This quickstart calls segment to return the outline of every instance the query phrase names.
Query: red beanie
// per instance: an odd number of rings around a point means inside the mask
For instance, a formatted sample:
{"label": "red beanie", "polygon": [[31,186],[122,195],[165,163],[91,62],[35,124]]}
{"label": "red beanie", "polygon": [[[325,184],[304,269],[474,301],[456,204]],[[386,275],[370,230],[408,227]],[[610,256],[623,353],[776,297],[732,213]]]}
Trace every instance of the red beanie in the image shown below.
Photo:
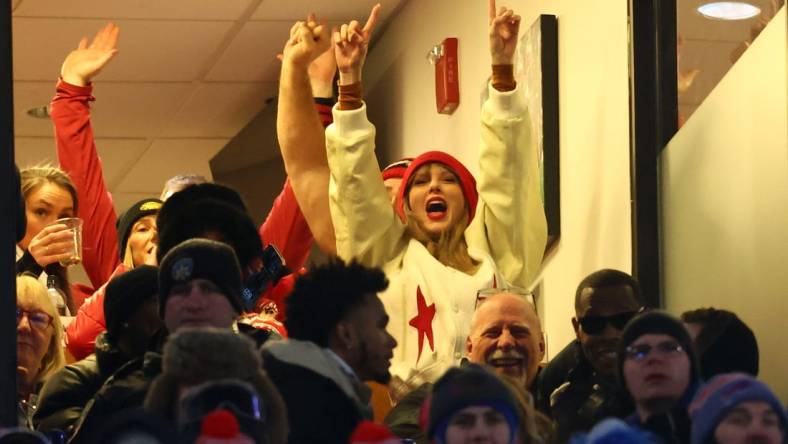
{"label": "red beanie", "polygon": [[351,444],[393,444],[400,443],[401,439],[392,434],[386,426],[366,420],[359,423],[351,436],[350,441]]}
{"label": "red beanie", "polygon": [[422,154],[413,160],[408,167],[403,176],[403,186],[400,186],[396,207],[397,212],[402,220],[406,221],[405,213],[404,209],[408,182],[413,173],[420,167],[429,163],[439,163],[447,167],[458,176],[464,197],[468,207],[468,223],[470,224],[474,217],[478,201],[478,193],[475,179],[465,166],[455,158],[447,153],[439,151],[430,151]]}
{"label": "red beanie", "polygon": [[391,178],[402,178],[404,175],[409,165],[414,159],[410,157],[406,157],[390,164],[384,168],[381,174],[384,181]]}

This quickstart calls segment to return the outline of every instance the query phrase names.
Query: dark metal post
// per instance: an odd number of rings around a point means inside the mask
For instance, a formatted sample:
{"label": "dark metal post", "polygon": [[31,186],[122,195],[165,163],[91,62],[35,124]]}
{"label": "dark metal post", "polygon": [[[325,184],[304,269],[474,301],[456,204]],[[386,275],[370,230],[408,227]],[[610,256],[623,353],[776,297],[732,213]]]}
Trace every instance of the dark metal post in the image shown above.
{"label": "dark metal post", "polygon": [[15,311],[16,307],[15,270],[15,246],[18,197],[19,190],[14,182],[13,89],[11,10],[11,0],[2,0],[0,4],[0,427],[17,426],[16,387],[16,332]]}
{"label": "dark metal post", "polygon": [[630,63],[631,175],[633,275],[640,281],[650,307],[660,307],[662,303],[661,284],[659,154],[676,132],[678,123],[677,98],[677,55],[676,51],[677,31],[676,0],[629,0],[630,28]]}

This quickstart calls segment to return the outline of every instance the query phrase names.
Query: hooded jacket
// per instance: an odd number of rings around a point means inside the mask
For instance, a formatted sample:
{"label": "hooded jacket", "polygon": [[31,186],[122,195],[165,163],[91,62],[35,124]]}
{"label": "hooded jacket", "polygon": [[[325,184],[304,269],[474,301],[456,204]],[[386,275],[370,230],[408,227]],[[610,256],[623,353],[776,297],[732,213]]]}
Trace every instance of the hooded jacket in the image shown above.
{"label": "hooded jacket", "polygon": [[371,391],[359,381],[346,374],[336,359],[328,351],[311,342],[289,339],[285,341],[275,341],[267,343],[263,348],[263,367],[280,392],[287,407],[290,432],[288,444],[346,444],[356,426],[364,419],[371,419],[371,410],[369,406]]}

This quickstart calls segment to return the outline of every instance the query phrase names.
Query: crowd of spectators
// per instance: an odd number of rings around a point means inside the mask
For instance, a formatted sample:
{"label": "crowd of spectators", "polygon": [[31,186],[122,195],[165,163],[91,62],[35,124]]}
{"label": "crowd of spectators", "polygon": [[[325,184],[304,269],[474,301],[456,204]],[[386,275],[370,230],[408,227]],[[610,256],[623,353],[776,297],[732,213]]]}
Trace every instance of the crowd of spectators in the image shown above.
{"label": "crowd of spectators", "polygon": [[[374,6],[365,25],[354,20],[330,31],[314,14],[294,24],[283,49],[277,129],[288,178],[263,224],[257,228],[241,196],[231,188],[186,173],[168,181],[160,197],[142,199],[117,216],[104,181],[91,127],[92,81],[116,55],[120,28],[110,23],[66,57],[52,105],[59,165],[30,167],[20,170],[20,209],[17,238],[17,427],[0,428],[0,443],[404,443],[750,443],[784,443],[788,424],[785,407],[764,382],[758,380],[759,358],[755,334],[732,312],[710,308],[688,311],[678,318],[648,305],[637,280],[620,270],[602,269],[588,275],[577,286],[571,323],[576,339],[547,361],[545,338],[530,287],[539,271],[546,242],[546,225],[539,192],[539,168],[522,89],[514,79],[513,64],[521,17],[489,0],[490,82],[482,111],[478,178],[448,152],[430,151],[380,169],[375,158],[375,128],[367,119],[361,79],[366,54],[381,6]],[[82,261],[92,286],[71,284],[67,260],[77,242],[64,218],[82,218]],[[324,263],[305,265],[312,243],[330,256]],[[332,85],[338,73],[336,105]]]}

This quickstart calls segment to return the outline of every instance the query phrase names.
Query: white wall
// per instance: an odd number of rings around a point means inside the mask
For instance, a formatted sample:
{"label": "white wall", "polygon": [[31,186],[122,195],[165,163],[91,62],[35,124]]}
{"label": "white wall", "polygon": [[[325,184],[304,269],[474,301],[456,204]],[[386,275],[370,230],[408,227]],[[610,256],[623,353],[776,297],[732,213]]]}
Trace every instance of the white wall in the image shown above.
{"label": "white wall", "polygon": [[785,7],[771,22],[670,142],[662,157],[664,276],[667,308],[675,314],[705,305],[728,309],[737,313],[754,330],[759,342],[761,375],[784,399],[788,399],[788,380],[784,378],[788,363],[788,349],[784,342],[784,328],[788,323],[788,150],[786,71],[786,12]]}
{"label": "white wall", "polygon": [[[514,0],[507,3],[523,16],[523,27],[529,26],[540,13],[558,15],[559,51],[562,237],[556,252],[548,259],[543,276],[544,311],[542,315],[548,338],[548,354],[553,355],[574,337],[570,322],[576,285],[588,273],[606,266],[631,271],[631,233],[630,229],[627,5],[626,1]],[[371,121],[378,127],[378,147],[384,161],[433,149],[447,150],[458,156],[474,173],[478,171],[477,148],[479,137],[480,94],[490,69],[487,35],[487,2],[483,0],[410,0],[369,54],[364,80]],[[461,104],[453,116],[438,115],[435,109],[433,69],[425,57],[430,48],[447,37],[459,37]]]}

